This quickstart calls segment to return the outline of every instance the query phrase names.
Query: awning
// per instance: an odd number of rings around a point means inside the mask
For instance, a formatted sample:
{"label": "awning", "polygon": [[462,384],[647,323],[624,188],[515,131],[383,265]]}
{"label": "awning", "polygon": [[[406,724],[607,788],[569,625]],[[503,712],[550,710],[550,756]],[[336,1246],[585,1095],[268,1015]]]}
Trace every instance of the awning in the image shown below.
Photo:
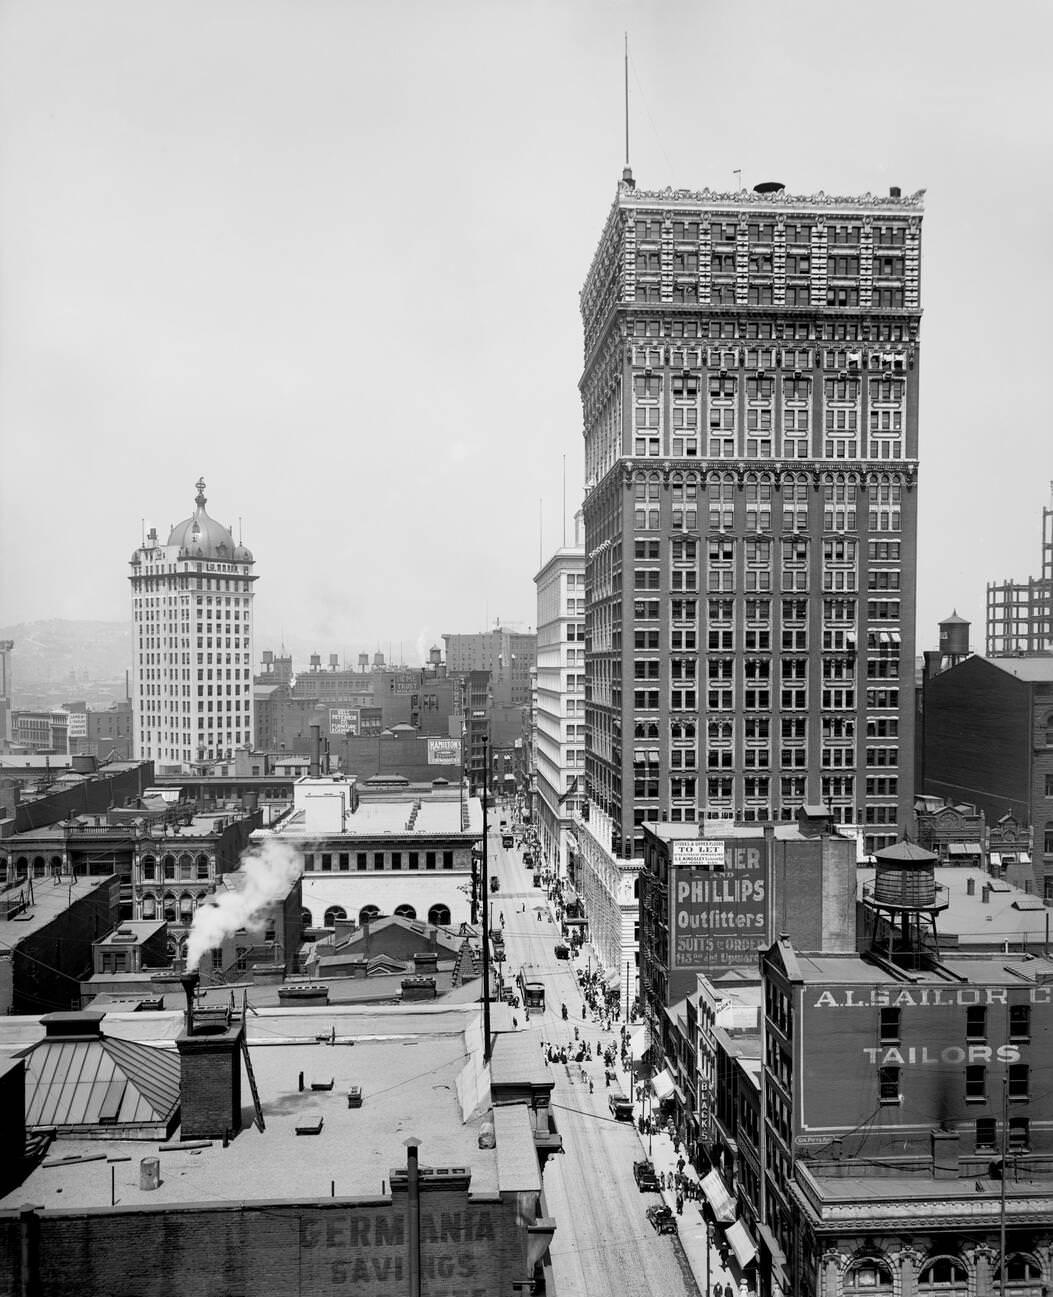
{"label": "awning", "polygon": [[975,842],[956,842],[948,844],[948,853],[954,855],[980,856],[981,852],[980,844]]}
{"label": "awning", "polygon": [[571,927],[585,926],[587,920],[582,917],[566,917],[562,920],[566,926]]}
{"label": "awning", "polygon": [[609,972],[606,976],[605,983],[608,987],[613,989],[620,988],[621,984],[621,971],[616,969]]}
{"label": "awning", "polygon": [[668,1069],[663,1069],[652,1078],[651,1083],[655,1096],[660,1102],[672,1096],[675,1086]]}
{"label": "awning", "polygon": [[735,1220],[736,1212],[735,1203],[725,1187],[718,1171],[713,1169],[700,1181],[700,1186],[718,1221],[728,1223]]}
{"label": "awning", "polygon": [[640,1060],[650,1047],[650,1034],[647,1024],[638,1024],[635,1028],[630,1028],[629,1039],[629,1049],[631,1058],[635,1061]]}
{"label": "awning", "polygon": [[992,851],[989,856],[990,864],[997,868],[1002,866],[1002,858],[1000,854]]}
{"label": "awning", "polygon": [[757,1250],[745,1226],[741,1220],[737,1220],[726,1228],[725,1235],[728,1243],[731,1247],[741,1268],[748,1266],[756,1256]]}

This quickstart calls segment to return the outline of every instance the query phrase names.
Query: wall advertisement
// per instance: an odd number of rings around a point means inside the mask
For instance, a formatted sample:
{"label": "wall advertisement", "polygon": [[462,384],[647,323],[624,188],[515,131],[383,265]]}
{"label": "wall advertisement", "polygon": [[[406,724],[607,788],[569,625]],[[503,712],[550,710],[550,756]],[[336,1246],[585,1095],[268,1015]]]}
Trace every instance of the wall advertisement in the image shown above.
{"label": "wall advertisement", "polygon": [[462,760],[461,745],[461,739],[438,737],[428,737],[428,764],[442,766],[459,766]]}
{"label": "wall advertisement", "polygon": [[329,731],[331,735],[352,736],[358,736],[360,729],[359,709],[355,708],[329,708]]}
{"label": "wall advertisement", "polygon": [[770,942],[768,864],[764,838],[750,839],[696,839],[673,842],[670,876],[671,934],[670,967],[677,970],[727,968],[753,959],[758,948]]}

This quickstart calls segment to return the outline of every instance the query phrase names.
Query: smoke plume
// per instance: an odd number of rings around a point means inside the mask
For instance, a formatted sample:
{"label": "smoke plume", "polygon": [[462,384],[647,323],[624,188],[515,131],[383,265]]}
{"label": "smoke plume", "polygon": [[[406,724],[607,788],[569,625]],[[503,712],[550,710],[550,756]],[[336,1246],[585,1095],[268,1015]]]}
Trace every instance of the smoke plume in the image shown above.
{"label": "smoke plume", "polygon": [[283,900],[302,873],[303,863],[301,855],[285,841],[268,837],[242,854],[237,871],[227,875],[225,888],[195,911],[187,943],[187,970],[193,972],[206,952],[220,945],[224,937],[232,935],[240,929],[256,930],[262,926],[267,908],[276,902]]}

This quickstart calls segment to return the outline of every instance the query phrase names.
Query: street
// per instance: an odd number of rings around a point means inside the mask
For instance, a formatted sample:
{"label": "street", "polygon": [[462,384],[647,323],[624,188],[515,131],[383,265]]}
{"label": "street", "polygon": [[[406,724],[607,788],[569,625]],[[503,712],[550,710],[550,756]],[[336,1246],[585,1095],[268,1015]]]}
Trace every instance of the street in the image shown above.
{"label": "street", "polygon": [[[660,1194],[640,1192],[632,1176],[633,1162],[646,1155],[632,1122],[614,1120],[609,1110],[602,1050],[618,1039],[618,1031],[603,1032],[590,1016],[582,1020],[583,1001],[570,960],[557,960],[553,949],[561,934],[551,917],[544,890],[532,886],[532,871],[524,866],[519,848],[502,849],[498,830],[493,832],[489,844],[489,868],[501,886],[490,898],[495,926],[503,913],[506,950],[504,973],[506,984],[526,962],[540,970],[546,993],[545,1012],[531,1011],[527,1026],[537,1037],[539,1051],[546,1044],[575,1046],[575,1031],[592,1045],[592,1062],[550,1065],[555,1081],[553,1106],[565,1153],[550,1159],[545,1171],[544,1187],[549,1210],[559,1225],[551,1249],[554,1285],[560,1297],[590,1297],[605,1293],[639,1297],[698,1297],[699,1292],[678,1237],[657,1234],[645,1216],[646,1207],[662,1202]],[[561,1017],[561,1004],[567,1004],[568,1020]],[[631,1094],[631,1082],[625,1077],[624,1092]]]}

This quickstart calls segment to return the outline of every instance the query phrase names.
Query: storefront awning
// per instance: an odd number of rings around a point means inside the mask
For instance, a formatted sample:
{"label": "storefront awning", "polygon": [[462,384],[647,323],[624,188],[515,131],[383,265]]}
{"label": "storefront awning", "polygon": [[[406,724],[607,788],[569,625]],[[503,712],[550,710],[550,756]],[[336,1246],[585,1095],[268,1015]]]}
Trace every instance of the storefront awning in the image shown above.
{"label": "storefront awning", "polygon": [[606,975],[605,984],[612,989],[619,989],[621,984],[621,972],[618,970],[612,970]]}
{"label": "storefront awning", "polygon": [[574,927],[585,926],[586,922],[586,919],[582,917],[564,917],[563,921],[567,927]]}
{"label": "storefront awning", "polygon": [[744,1268],[751,1263],[757,1254],[757,1250],[745,1226],[741,1220],[736,1220],[733,1224],[729,1225],[725,1232],[725,1236],[735,1255],[740,1268]]}
{"label": "storefront awning", "polygon": [[674,1083],[668,1069],[663,1069],[652,1078],[651,1084],[655,1097],[661,1102],[671,1097],[674,1091]]}
{"label": "storefront awning", "polygon": [[629,1040],[630,1057],[635,1061],[640,1060],[650,1047],[650,1034],[647,1024],[640,1024],[630,1029]]}
{"label": "storefront awning", "polygon": [[701,1181],[701,1188],[718,1221],[725,1223],[734,1222],[736,1213],[735,1203],[725,1187],[717,1170],[711,1170]]}
{"label": "storefront awning", "polygon": [[948,852],[952,855],[958,855],[979,856],[981,852],[980,844],[975,842],[956,842],[948,844]]}

